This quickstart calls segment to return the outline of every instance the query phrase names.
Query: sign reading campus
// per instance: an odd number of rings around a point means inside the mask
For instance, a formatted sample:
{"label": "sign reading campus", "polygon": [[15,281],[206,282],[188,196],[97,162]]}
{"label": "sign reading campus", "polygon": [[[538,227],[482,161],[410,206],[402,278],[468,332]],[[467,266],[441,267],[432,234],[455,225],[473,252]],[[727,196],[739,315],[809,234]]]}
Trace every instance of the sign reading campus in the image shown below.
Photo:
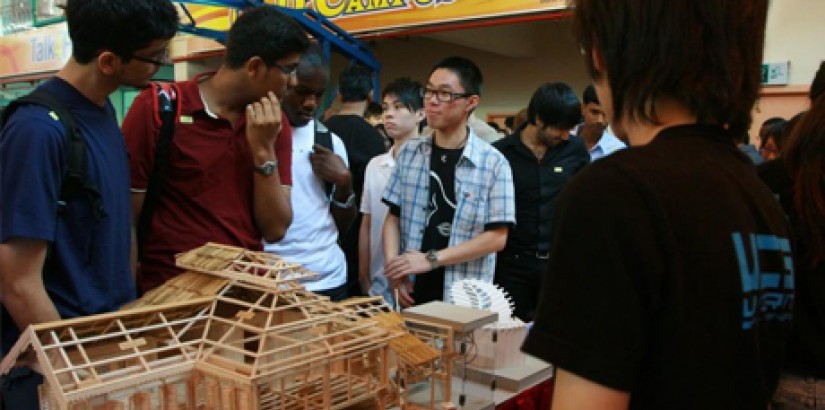
{"label": "sign reading campus", "polygon": [[316,11],[350,33],[361,33],[447,23],[452,22],[510,16],[562,10],[566,8],[566,0],[510,0],[502,1],[480,0],[265,0],[270,4],[297,9],[310,8]]}

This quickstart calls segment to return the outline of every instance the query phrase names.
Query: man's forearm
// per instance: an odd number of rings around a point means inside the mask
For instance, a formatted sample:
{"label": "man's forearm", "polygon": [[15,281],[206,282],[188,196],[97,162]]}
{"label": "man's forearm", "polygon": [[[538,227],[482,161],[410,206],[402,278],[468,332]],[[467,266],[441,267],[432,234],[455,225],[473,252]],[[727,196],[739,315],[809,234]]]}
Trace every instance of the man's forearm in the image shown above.
{"label": "man's forearm", "polygon": [[48,295],[42,282],[38,283],[34,283],[20,284],[14,285],[9,289],[5,289],[3,292],[2,302],[17,326],[21,331],[27,328],[29,325],[34,324],[60,320],[61,318],[56,308]]}
{"label": "man's forearm", "polygon": [[253,209],[255,222],[264,239],[269,242],[278,242],[284,237],[293,217],[289,194],[281,185],[280,178],[277,171],[271,175],[262,175],[256,172],[253,177]]}
{"label": "man's forearm", "polygon": [[557,368],[551,410],[625,410],[629,407],[630,394],[601,385],[560,368]]}
{"label": "man's forearm", "polygon": [[370,270],[371,258],[371,254],[370,250],[373,245],[370,240],[371,216],[370,214],[364,214],[362,218],[361,225],[359,229],[358,251],[359,273],[358,271],[359,283],[361,284],[362,290],[366,295],[371,285]]}
{"label": "man's forearm", "polygon": [[19,239],[13,239],[8,242],[0,245],[0,300],[8,311],[15,323],[21,331],[33,324],[51,321],[60,319],[59,313],[47,293],[42,280],[42,270],[45,260],[47,249],[46,241]]}
{"label": "man's forearm", "polygon": [[438,251],[438,255],[439,265],[444,266],[454,265],[476,259],[492,253],[498,252],[504,248],[506,244],[509,228],[505,227],[500,227],[495,229],[486,231],[471,240]]}
{"label": "man's forearm", "polygon": [[399,218],[391,213],[388,213],[383,226],[382,233],[383,240],[384,260],[386,264],[394,258],[399,255],[400,249],[400,233]]}
{"label": "man's forearm", "polygon": [[[357,215],[356,205],[354,204],[346,208],[343,208],[335,204],[330,204],[331,212],[340,236],[349,230]],[[348,182],[335,185],[335,190],[332,199],[341,204],[346,203],[353,194],[351,179]]]}

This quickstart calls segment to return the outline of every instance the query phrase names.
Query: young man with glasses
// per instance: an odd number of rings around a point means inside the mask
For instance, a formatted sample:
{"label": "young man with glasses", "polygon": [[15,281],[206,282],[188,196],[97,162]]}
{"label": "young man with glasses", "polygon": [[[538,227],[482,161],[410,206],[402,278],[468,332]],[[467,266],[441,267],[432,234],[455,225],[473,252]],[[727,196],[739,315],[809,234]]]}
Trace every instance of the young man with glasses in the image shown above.
{"label": "young man with glasses", "polygon": [[399,152],[396,169],[389,181],[383,199],[390,208],[384,227],[385,274],[398,294],[398,302],[404,306],[448,299],[448,292],[454,282],[467,278],[493,282],[496,253],[505,246],[509,230],[515,222],[514,190],[510,166],[502,154],[475,135],[468,126],[468,117],[479,104],[482,84],[482,73],[472,61],[459,57],[450,57],[435,65],[422,92],[427,121],[434,131],[433,135],[409,141]]}
{"label": "young man with glasses", "polygon": [[[180,273],[174,262],[174,255],[210,241],[257,250],[262,250],[261,240],[279,241],[283,236],[293,217],[287,188],[291,183],[291,131],[281,112],[280,101],[293,79],[300,55],[309,45],[305,32],[291,19],[269,5],[245,10],[228,32],[225,61],[218,71],[176,84],[178,112],[176,116],[167,169],[161,180],[154,213],[142,246],[138,282],[141,291],[146,292]],[[123,128],[130,154],[133,222],[137,227],[153,167],[160,126],[154,119],[157,114],[157,96],[149,89],[136,98],[124,121]]]}
{"label": "young man with glasses", "polygon": [[[178,18],[175,8],[166,0],[69,0],[64,7],[73,55],[56,76],[39,86],[38,90],[61,102],[74,120],[85,145],[86,176],[84,182],[98,189],[99,199],[93,202],[87,195],[70,195],[63,191],[64,174],[69,166],[66,156],[69,134],[58,119],[57,114],[40,105],[22,105],[13,112],[0,133],[0,300],[2,304],[0,356],[7,354],[21,331],[32,324],[112,311],[135,298],[135,285],[129,266],[130,245],[128,169],[126,148],[109,95],[121,85],[144,86],[159,67],[140,60],[164,53],[177,28]],[[0,408],[39,409],[36,387],[43,378],[26,368],[18,367],[0,380]]]}
{"label": "young man with glasses", "polygon": [[551,243],[550,232],[556,197],[573,177],[591,161],[583,139],[571,135],[571,131],[580,120],[581,105],[573,90],[564,83],[551,83],[540,86],[534,93],[528,106],[528,122],[512,135],[498,141],[493,144],[508,160],[513,172],[516,195],[516,215],[519,222],[508,237],[507,246],[497,256],[495,282],[508,292],[514,304],[514,315],[526,322],[533,320],[538,299],[540,286],[546,273]]}

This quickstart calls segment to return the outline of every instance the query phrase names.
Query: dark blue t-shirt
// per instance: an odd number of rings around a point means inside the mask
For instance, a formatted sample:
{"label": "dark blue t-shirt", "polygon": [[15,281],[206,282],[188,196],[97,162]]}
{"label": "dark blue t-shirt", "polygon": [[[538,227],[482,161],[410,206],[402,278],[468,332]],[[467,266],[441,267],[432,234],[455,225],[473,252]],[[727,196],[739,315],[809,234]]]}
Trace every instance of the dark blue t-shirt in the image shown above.
{"label": "dark blue t-shirt", "polygon": [[[66,165],[66,133],[61,124],[50,116],[48,110],[39,106],[22,106],[14,113],[0,133],[0,243],[13,238],[39,239],[50,242],[56,268],[43,270],[44,285],[62,318],[70,318],[115,310],[135,298],[135,288],[129,266],[130,246],[130,197],[127,152],[123,136],[118,126],[113,107],[109,101],[103,108],[93,103],[62,79],[54,78],[39,86],[59,99],[72,113],[82,133],[86,146],[87,171],[89,179],[101,192],[101,203],[106,215],[100,220],[95,220],[90,202],[82,195],[68,201],[65,214],[57,216],[57,204]],[[19,331],[3,306],[2,311],[2,353],[7,352],[19,336]]]}

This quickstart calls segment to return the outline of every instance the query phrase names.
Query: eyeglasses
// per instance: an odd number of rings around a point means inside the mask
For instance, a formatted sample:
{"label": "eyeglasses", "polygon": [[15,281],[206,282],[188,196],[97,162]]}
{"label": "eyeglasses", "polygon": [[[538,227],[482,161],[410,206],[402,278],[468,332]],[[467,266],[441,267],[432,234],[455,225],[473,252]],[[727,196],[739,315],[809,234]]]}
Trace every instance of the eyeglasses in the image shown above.
{"label": "eyeglasses", "polygon": [[420,96],[426,100],[430,100],[434,96],[436,96],[437,100],[443,102],[449,102],[457,98],[466,98],[475,94],[471,93],[458,93],[445,90],[437,90],[426,88],[420,90]]}
{"label": "eyeglasses", "polygon": [[273,62],[273,66],[277,68],[285,74],[285,75],[290,76],[295,75],[298,66],[297,64],[293,64],[288,66],[284,66]]}
{"label": "eyeglasses", "polygon": [[159,58],[153,58],[143,57],[133,54],[128,58],[158,66],[170,64],[172,62],[170,57],[169,48],[165,48],[156,54],[159,55]]}

